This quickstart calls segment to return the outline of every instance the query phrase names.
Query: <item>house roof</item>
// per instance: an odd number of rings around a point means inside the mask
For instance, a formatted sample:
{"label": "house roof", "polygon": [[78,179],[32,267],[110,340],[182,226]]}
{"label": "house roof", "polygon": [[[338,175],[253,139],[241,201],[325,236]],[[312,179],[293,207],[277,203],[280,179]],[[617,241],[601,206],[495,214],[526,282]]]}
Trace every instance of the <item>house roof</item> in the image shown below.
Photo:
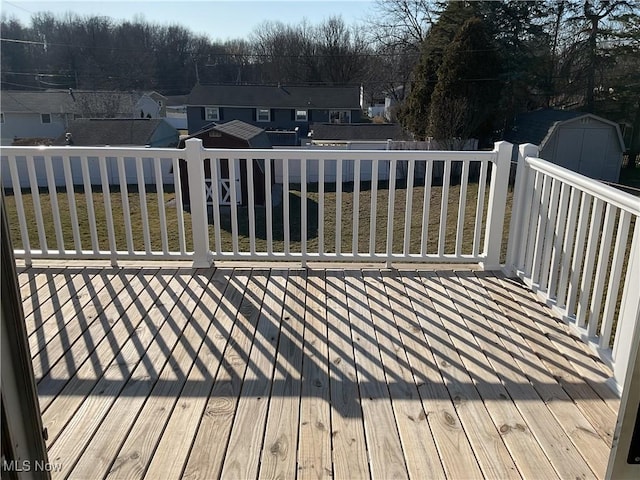
{"label": "house roof", "polygon": [[407,136],[399,124],[386,124],[365,123],[361,124],[314,124],[312,128],[313,132],[312,140],[337,140],[341,141],[356,140],[369,140],[373,141],[390,139],[395,140],[405,140]]}
{"label": "house roof", "polygon": [[102,115],[114,117],[121,116],[131,116],[135,106],[142,94],[134,92],[96,91],[71,90],[61,91],[24,91],[2,90],[0,94],[0,107],[2,112],[25,113],[53,113],[87,115],[89,114],[93,116]]}
{"label": "house roof", "polygon": [[171,96],[167,96],[166,99],[166,105],[169,106],[182,106],[187,105],[188,101],[188,95],[173,95]]}
{"label": "house roof", "polygon": [[229,106],[287,108],[327,109],[331,108],[352,109],[360,109],[360,88],[356,86],[337,87],[333,86],[279,86],[257,85],[198,85],[193,88],[188,99],[188,105],[197,106],[209,105],[216,106]]}
{"label": "house roof", "polygon": [[616,129],[618,140],[623,151],[625,149],[623,139],[618,125],[611,121],[593,114],[576,111],[559,110],[549,109],[543,109],[535,111],[517,114],[514,124],[504,135],[504,140],[516,144],[531,143],[537,145],[542,149],[550,138],[557,127],[564,124],[578,121],[583,118],[588,117],[600,122],[607,124]]}
{"label": "house roof", "polygon": [[[71,134],[74,146],[144,146],[150,144],[153,134],[164,120],[160,119],[81,119],[70,122],[67,132]],[[65,134],[55,140],[55,145],[66,145]]]}

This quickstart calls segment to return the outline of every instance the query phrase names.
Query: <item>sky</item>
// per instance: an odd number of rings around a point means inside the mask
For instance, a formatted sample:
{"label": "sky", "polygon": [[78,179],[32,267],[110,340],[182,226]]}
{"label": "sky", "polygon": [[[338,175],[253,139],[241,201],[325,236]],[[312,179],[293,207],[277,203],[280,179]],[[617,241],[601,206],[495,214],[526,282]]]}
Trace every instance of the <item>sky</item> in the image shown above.
{"label": "sky", "polygon": [[211,39],[246,38],[254,28],[265,20],[278,21],[289,24],[296,24],[305,18],[313,25],[332,15],[341,15],[347,24],[362,22],[371,12],[375,4],[374,0],[228,0],[139,0],[135,1],[115,0],[49,1],[0,0],[1,14],[19,19],[24,25],[28,25],[32,14],[46,10],[60,16],[70,12],[83,16],[94,15],[108,16],[118,20],[133,19],[141,16],[150,23],[167,24],[181,24],[195,33],[208,35]]}

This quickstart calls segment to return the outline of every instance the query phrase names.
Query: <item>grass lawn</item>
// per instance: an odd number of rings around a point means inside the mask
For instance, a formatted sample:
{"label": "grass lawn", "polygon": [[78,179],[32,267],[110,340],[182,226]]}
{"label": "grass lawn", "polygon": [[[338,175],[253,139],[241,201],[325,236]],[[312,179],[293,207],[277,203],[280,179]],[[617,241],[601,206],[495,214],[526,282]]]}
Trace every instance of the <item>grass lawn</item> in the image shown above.
{"label": "grass lawn", "polygon": [[[463,228],[462,253],[471,254],[472,250],[478,191],[478,185],[472,182],[467,189]],[[327,184],[324,196],[324,251],[335,252],[336,216],[337,193]],[[445,235],[445,253],[455,253],[455,248],[460,191],[460,185],[451,185],[447,199],[447,217]],[[351,186],[346,183],[342,194],[341,225],[342,235],[341,250],[346,253],[352,250],[354,196]],[[369,252],[371,216],[371,190],[360,191],[358,215],[358,252]],[[413,187],[409,253],[420,253],[424,186]],[[401,253],[403,249],[405,207],[408,190],[400,184],[395,193],[393,229],[393,253]],[[381,182],[377,195],[375,247],[377,253],[386,251],[388,199],[388,191]],[[437,253],[442,193],[442,186],[433,186],[431,190],[427,253]],[[301,252],[301,213],[302,197],[298,188],[289,191],[291,252]],[[310,190],[307,195],[307,251],[318,251],[318,223],[319,193]],[[162,250],[158,196],[155,192],[146,192],[147,214],[152,250]],[[165,208],[170,251],[179,251],[178,218],[174,193],[165,193],[160,200]],[[144,250],[142,209],[138,193],[131,191],[128,195],[134,250]],[[111,195],[111,212],[113,216],[117,250],[127,250],[122,194],[115,190]],[[92,249],[86,197],[81,190],[73,193],[75,197],[82,249]],[[96,191],[92,194],[100,249],[108,250],[106,214],[103,194]],[[57,194],[65,248],[74,249],[68,194],[62,189]],[[40,199],[48,248],[57,249],[51,202],[49,192],[41,192]],[[275,252],[284,251],[283,205],[272,207],[273,224],[273,247]],[[26,191],[22,196],[28,223],[28,234],[32,248],[39,244],[32,195]],[[22,248],[23,244],[17,219],[14,195],[7,195],[5,199],[15,248]],[[249,224],[247,207],[238,207],[239,251],[249,251]],[[258,206],[255,210],[256,218],[256,251],[266,251],[266,208]],[[221,209],[221,240],[223,251],[232,251],[231,220],[228,206]],[[187,251],[192,250],[191,227],[191,215],[184,212]],[[509,191],[504,239],[506,239],[511,205],[511,191]],[[487,213],[488,191],[483,198],[483,223]],[[215,249],[213,225],[209,224],[210,246]]]}

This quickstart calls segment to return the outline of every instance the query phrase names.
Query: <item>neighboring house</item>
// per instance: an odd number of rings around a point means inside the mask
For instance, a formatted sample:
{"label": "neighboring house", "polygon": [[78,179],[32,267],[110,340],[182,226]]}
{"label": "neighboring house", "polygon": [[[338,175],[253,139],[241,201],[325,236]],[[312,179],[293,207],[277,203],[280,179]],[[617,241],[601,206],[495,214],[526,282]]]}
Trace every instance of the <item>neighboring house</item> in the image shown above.
{"label": "neighboring house", "polygon": [[384,118],[388,121],[397,121],[396,116],[398,108],[402,101],[405,97],[407,92],[403,86],[399,86],[385,92],[384,109]]}
{"label": "neighboring house", "polygon": [[369,118],[373,118],[378,117],[385,118],[385,104],[383,103],[377,103],[370,105],[367,110]]}
{"label": "neighboring house", "polygon": [[10,145],[17,141],[23,143],[29,139],[54,139],[65,133],[71,121],[82,118],[159,118],[166,115],[166,98],[155,92],[145,93],[136,92],[84,91],[70,89],[63,91],[22,91],[2,90],[0,99],[1,145]]}
{"label": "neighboring house", "polygon": [[[271,144],[265,130],[250,124],[237,120],[233,120],[223,124],[211,124],[199,131],[180,140],[180,148],[184,148],[186,140],[193,138],[201,139],[205,148],[243,149],[249,148],[260,149],[271,149]],[[247,166],[245,160],[235,161],[234,177],[236,182],[236,203],[243,205],[248,205],[247,178]],[[231,205],[231,199],[229,163],[228,158],[221,158],[220,163],[220,168],[218,184],[218,197],[220,205]],[[265,174],[264,161],[256,161],[253,165],[254,205],[265,205]],[[181,175],[181,184],[183,195],[183,202],[188,205],[189,199],[189,188],[186,164],[182,159],[180,163]],[[205,161],[205,187],[208,204],[212,204],[212,176],[210,162]],[[273,185],[273,175],[270,181]]]}
{"label": "neighboring house", "polygon": [[516,117],[514,124],[504,135],[505,140],[516,144],[531,143],[539,146],[541,158],[595,179],[618,182],[625,147],[618,124],[592,114],[574,111],[543,109],[521,114]]}
{"label": "neighboring house", "polygon": [[0,107],[1,145],[11,145],[16,139],[54,139],[61,135],[70,121],[80,114],[79,108],[74,108],[73,101],[68,92],[34,92],[10,91],[2,90],[0,94]]}
{"label": "neighboring house", "polygon": [[177,146],[179,138],[178,131],[163,119],[138,118],[134,119],[81,119],[70,122],[64,134],[55,141],[55,145],[88,146],[129,146],[172,147]]}
{"label": "neighboring house", "polygon": [[337,87],[325,86],[278,86],[256,85],[195,85],[188,99],[187,110],[189,133],[196,132],[212,122],[223,123],[232,120],[240,120],[270,131],[284,131],[295,132],[298,139],[307,137],[311,123],[356,123],[360,121],[362,113],[360,86]]}
{"label": "neighboring house", "polygon": [[139,114],[135,117],[146,118],[165,118],[167,115],[167,99],[168,98],[154,91],[140,94],[140,96],[135,106],[135,107]]}
{"label": "neighboring house", "polygon": [[[71,121],[65,131],[52,143],[59,146],[84,147],[90,146],[137,147],[176,147],[179,139],[177,130],[169,125],[164,119],[138,119],[83,119]],[[150,158],[144,158],[142,177],[146,185],[155,185],[157,164]],[[102,180],[99,162],[96,157],[88,157],[88,177],[91,184],[101,186]],[[117,158],[106,158],[107,180],[112,186],[120,184]],[[81,157],[73,157],[70,161],[73,185],[82,185],[84,181]],[[43,157],[35,157],[34,162],[37,184],[42,187],[47,186],[46,167]],[[65,186],[64,164],[59,159],[54,157],[51,164],[53,170],[55,185]],[[173,177],[171,173],[171,160],[161,160],[161,176],[164,184],[173,184]],[[128,163],[123,171],[128,184],[138,184],[138,178],[135,164]],[[26,162],[18,162],[16,168],[23,187],[30,187]],[[10,186],[11,174],[7,163],[3,161],[0,176],[4,187]]]}
{"label": "neighboring house", "polygon": [[387,140],[402,141],[410,138],[399,124],[359,123],[361,124],[313,124],[310,136],[312,145],[332,147],[340,147],[387,149]]}

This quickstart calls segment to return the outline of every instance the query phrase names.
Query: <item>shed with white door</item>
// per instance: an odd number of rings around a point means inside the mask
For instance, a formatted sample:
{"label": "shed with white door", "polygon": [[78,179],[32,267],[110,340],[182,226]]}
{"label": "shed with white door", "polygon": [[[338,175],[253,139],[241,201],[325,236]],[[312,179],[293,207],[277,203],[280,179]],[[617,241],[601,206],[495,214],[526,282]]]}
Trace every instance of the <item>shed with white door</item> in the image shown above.
{"label": "shed with white door", "polygon": [[513,125],[505,134],[505,140],[515,144],[531,143],[539,146],[540,157],[566,168],[595,179],[613,182],[618,182],[625,147],[618,124],[593,114],[575,111],[542,109],[517,115]]}
{"label": "shed with white door", "polygon": [[[236,203],[245,206],[249,204],[248,185],[253,183],[253,191],[255,205],[265,205],[265,171],[264,160],[250,160],[235,157],[234,153],[230,152],[224,158],[212,159],[206,159],[204,164],[205,176],[205,191],[208,205],[214,204],[212,196],[214,191],[212,183],[217,180],[213,178],[212,160],[218,162],[218,174],[217,183],[218,201],[220,205],[230,205],[232,201],[232,190],[235,190]],[[179,148],[185,148],[187,139],[196,138],[202,140],[203,147],[213,149],[271,149],[271,144],[264,130],[253,125],[237,120],[233,120],[225,123],[212,123],[198,132],[180,139]],[[182,159],[180,163],[183,200],[185,206],[189,204],[189,188],[186,164]],[[252,166],[253,182],[248,182],[248,176],[249,162]],[[235,182],[235,188],[231,189],[232,178]],[[273,176],[268,181],[273,184]]]}

